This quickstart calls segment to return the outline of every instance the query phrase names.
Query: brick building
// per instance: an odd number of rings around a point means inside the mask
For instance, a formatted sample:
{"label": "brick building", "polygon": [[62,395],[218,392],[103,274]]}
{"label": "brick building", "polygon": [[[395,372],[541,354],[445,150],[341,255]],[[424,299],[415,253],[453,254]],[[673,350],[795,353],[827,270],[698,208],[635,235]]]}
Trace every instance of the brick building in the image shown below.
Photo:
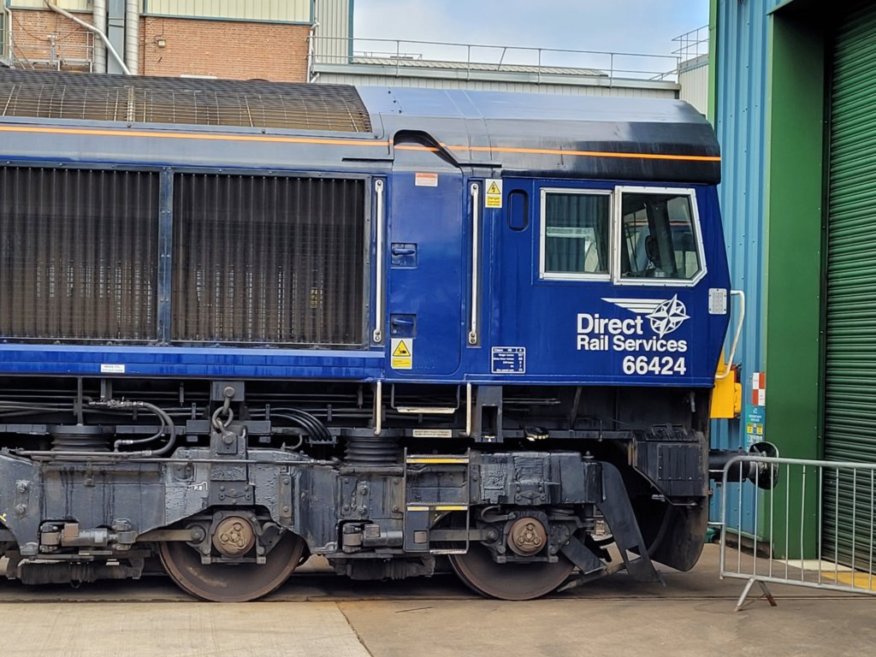
{"label": "brick building", "polygon": [[[51,4],[43,0],[7,0],[8,7],[0,6],[2,25],[2,58],[20,68],[75,70],[117,73],[123,72],[121,60],[132,73],[162,76],[198,76],[243,79],[259,78],[275,81],[306,81],[311,36],[318,33],[320,48],[344,47],[352,27],[352,0],[83,0],[54,0]],[[105,35],[108,46],[96,32],[97,28]]]}

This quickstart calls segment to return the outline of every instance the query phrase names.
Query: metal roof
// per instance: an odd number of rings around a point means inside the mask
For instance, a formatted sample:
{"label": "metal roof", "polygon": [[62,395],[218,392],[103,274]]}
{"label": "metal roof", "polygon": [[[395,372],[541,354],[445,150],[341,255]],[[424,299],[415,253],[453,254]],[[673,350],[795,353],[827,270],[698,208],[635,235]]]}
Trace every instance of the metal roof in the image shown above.
{"label": "metal roof", "polygon": [[[257,131],[259,141],[289,142],[288,134],[339,132],[359,135],[344,142],[327,161],[342,164],[355,149],[381,147],[391,161],[396,143],[410,139],[438,151],[457,165],[526,175],[658,181],[717,182],[721,174],[717,142],[707,121],[685,102],[662,99],[535,95],[453,89],[390,88],[136,77],[43,72],[0,71],[0,117],[26,117],[28,122],[45,124],[67,119],[67,124],[109,122],[157,128],[171,124],[192,126],[177,132],[184,136],[197,126],[199,131],[229,134],[229,141],[246,141],[230,135]],[[303,158],[298,165],[316,162]]]}
{"label": "metal roof", "polygon": [[391,139],[400,133],[423,132],[460,165],[501,167],[504,171],[545,175],[664,181],[677,181],[717,183],[720,179],[719,147],[711,126],[694,108],[682,101],[663,99],[574,96],[553,96],[444,89],[358,87],[359,93],[372,116],[372,123],[383,128],[381,136]]}
{"label": "metal roof", "polygon": [[371,128],[368,115],[353,86],[286,84],[261,81],[227,81],[184,78],[128,77],[109,75],[28,71],[0,69],[0,116],[8,116],[168,124],[231,126],[355,132],[369,132]]}

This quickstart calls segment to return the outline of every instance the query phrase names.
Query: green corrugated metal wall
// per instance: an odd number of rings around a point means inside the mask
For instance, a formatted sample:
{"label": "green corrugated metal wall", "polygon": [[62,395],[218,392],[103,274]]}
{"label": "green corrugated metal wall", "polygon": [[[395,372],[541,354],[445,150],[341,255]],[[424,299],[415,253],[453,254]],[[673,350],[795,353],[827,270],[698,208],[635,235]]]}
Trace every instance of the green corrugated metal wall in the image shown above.
{"label": "green corrugated metal wall", "polygon": [[[827,286],[824,421],[824,451],[826,459],[876,462],[876,4],[869,0],[853,2],[841,12],[833,40],[827,235]],[[851,566],[853,555],[858,565],[866,568],[863,551],[856,548],[872,541],[873,521],[870,509],[874,483],[869,474],[856,478],[844,477],[839,480],[828,472],[824,480],[823,547],[825,554]]]}

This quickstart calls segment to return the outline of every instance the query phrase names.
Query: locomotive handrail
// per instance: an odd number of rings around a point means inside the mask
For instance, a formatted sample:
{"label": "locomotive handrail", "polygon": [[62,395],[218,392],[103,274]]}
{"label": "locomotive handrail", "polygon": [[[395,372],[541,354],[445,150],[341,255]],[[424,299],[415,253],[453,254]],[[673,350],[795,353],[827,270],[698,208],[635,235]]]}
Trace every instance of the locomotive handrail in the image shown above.
{"label": "locomotive handrail", "polygon": [[382,432],[383,409],[382,392],[382,381],[377,381],[375,386],[374,403],[374,436],[380,436]]}
{"label": "locomotive handrail", "polygon": [[375,294],[375,323],[372,338],[375,343],[382,343],[383,336],[384,310],[383,306],[384,266],[385,217],[384,208],[384,180],[376,180],[374,184],[376,199],[376,271]]}
{"label": "locomotive handrail", "polygon": [[466,421],[465,436],[471,437],[473,428],[472,407],[472,384],[467,382],[466,389]]}
{"label": "locomotive handrail", "polygon": [[716,380],[726,378],[732,370],[732,366],[735,356],[740,338],[745,316],[745,293],[741,290],[731,290],[731,296],[738,296],[740,299],[739,315],[737,320],[737,324],[731,348],[727,362],[727,366],[723,372],[715,375]]}
{"label": "locomotive handrail", "polygon": [[472,204],[472,256],[470,318],[468,341],[469,345],[476,345],[478,341],[478,311],[479,289],[479,227],[480,223],[479,216],[479,186],[476,182],[470,186],[470,193]]}

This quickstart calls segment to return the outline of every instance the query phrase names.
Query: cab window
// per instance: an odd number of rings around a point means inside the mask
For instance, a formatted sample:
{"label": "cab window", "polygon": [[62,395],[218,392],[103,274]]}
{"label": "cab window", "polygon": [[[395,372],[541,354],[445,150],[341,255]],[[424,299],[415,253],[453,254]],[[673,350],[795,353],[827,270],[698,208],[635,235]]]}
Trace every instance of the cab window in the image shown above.
{"label": "cab window", "polygon": [[611,196],[609,192],[569,190],[543,190],[541,196],[541,274],[543,278],[607,278],[609,273],[610,255],[610,234]]}
{"label": "cab window", "polygon": [[620,196],[620,279],[659,279],[692,280],[703,270],[695,224],[691,194],[687,192],[675,193],[656,193],[640,191],[621,191]]}

